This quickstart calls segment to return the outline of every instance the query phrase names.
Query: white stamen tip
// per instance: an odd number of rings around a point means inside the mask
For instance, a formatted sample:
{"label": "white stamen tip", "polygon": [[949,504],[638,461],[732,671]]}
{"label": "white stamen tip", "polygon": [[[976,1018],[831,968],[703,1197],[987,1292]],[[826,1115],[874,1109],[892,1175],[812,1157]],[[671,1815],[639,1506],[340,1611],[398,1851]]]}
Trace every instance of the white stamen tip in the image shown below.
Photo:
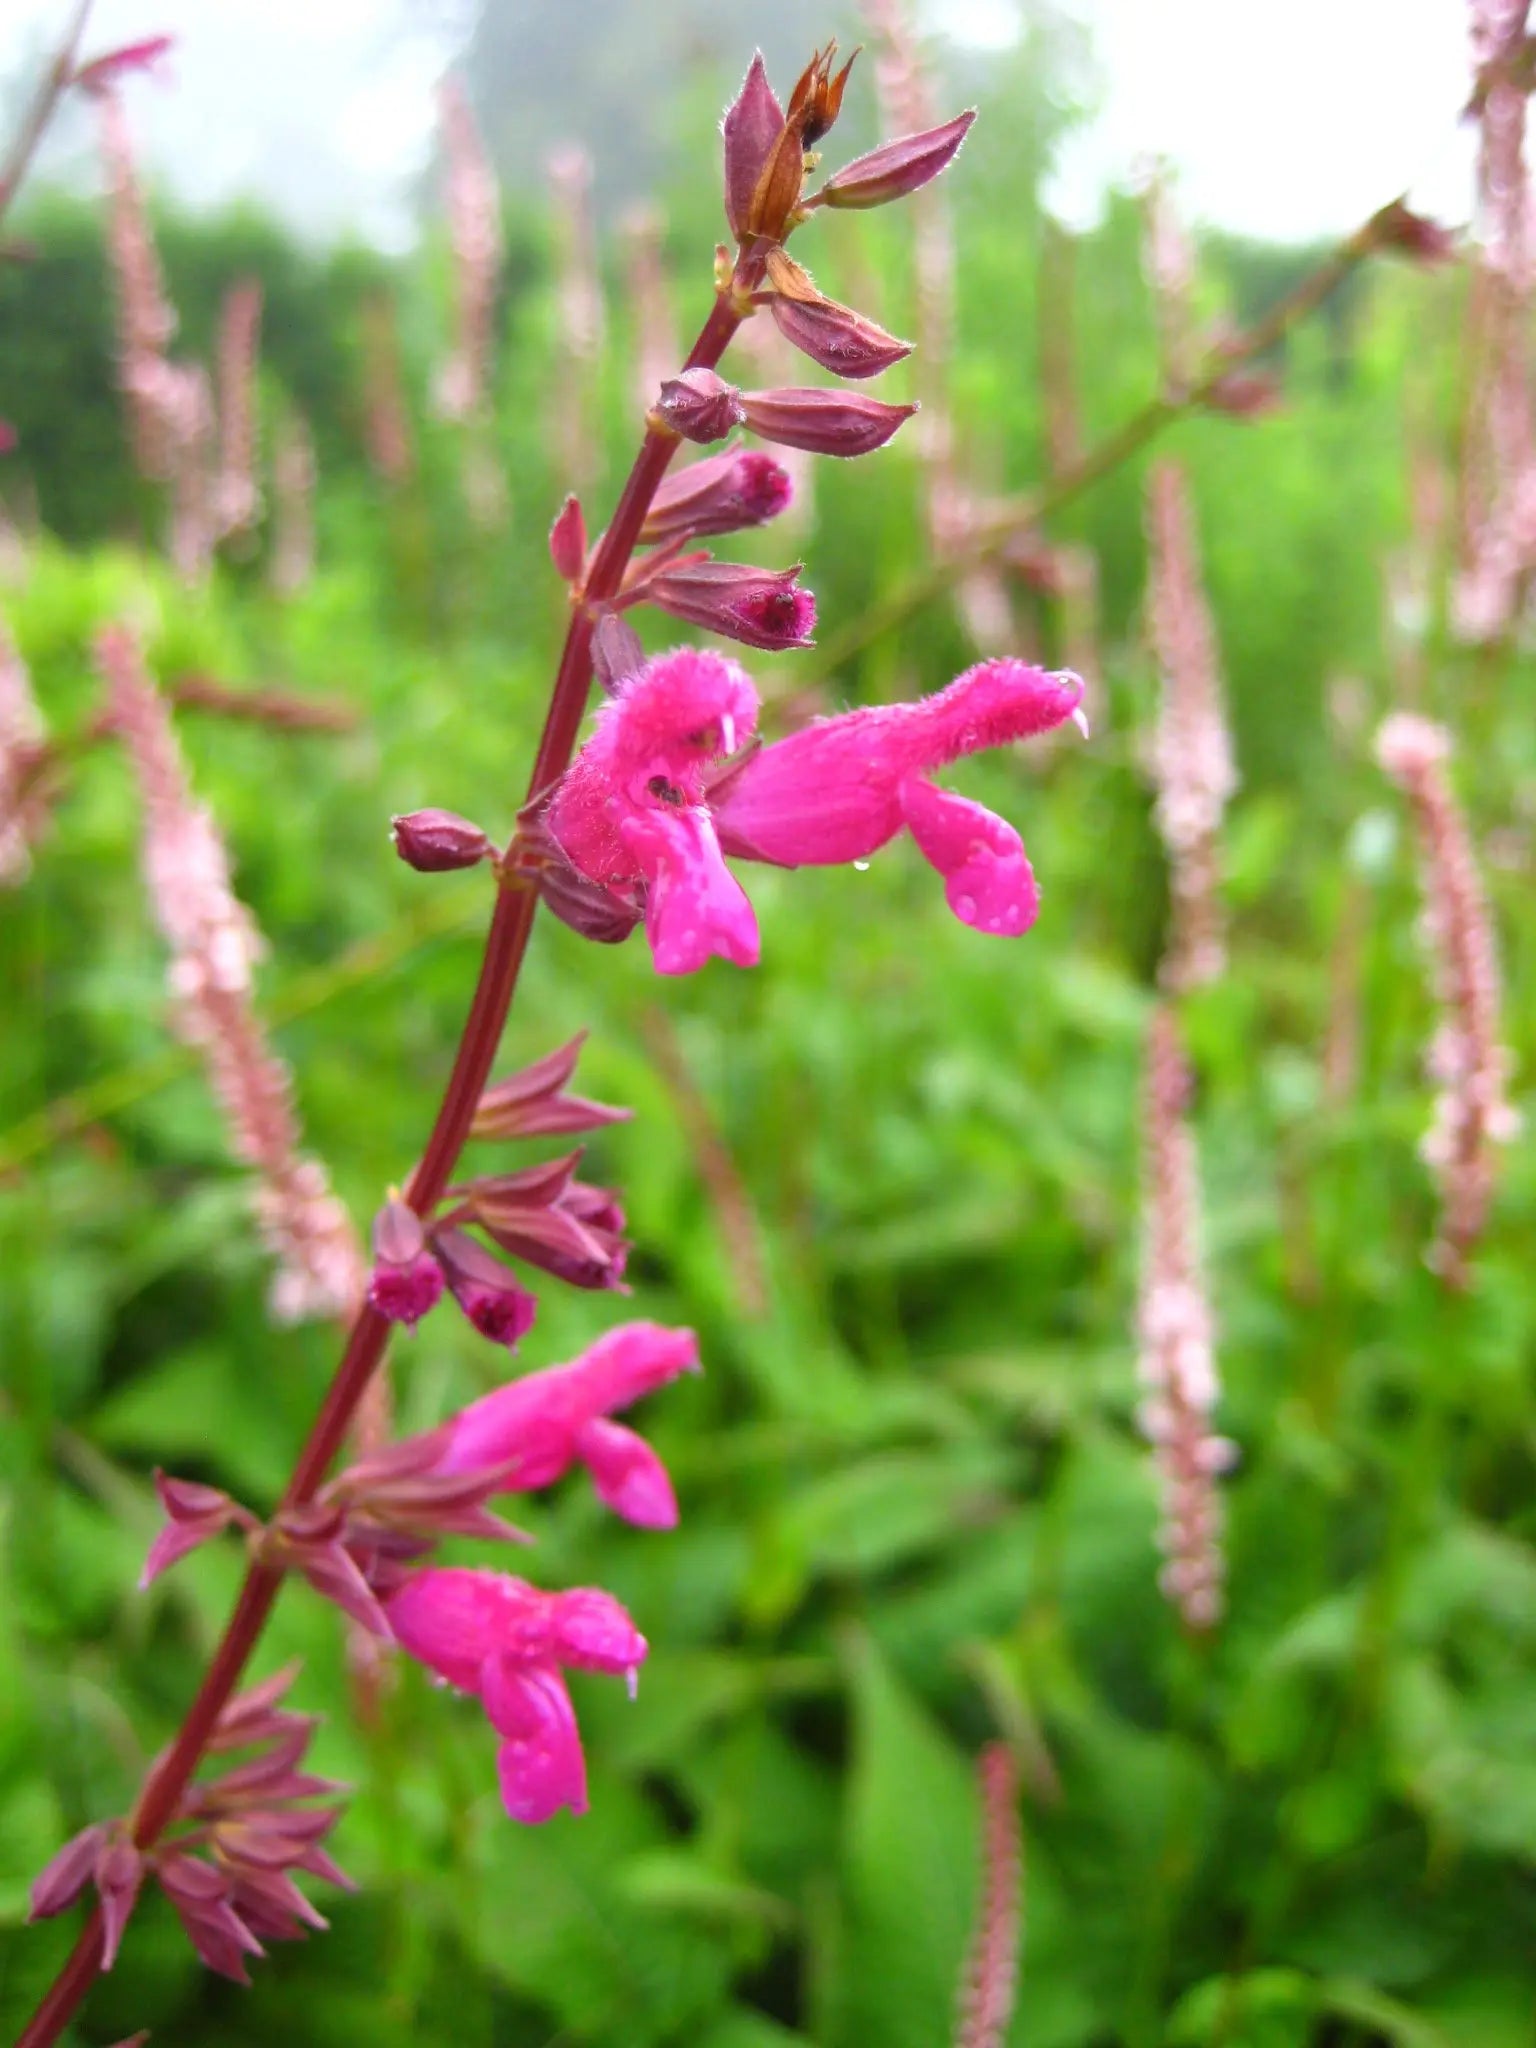
{"label": "white stamen tip", "polygon": [[720,730],[723,754],[728,755],[734,753],[736,746],[736,736],[734,718],[730,713],[722,713],[720,720]]}
{"label": "white stamen tip", "polygon": [[1085,740],[1091,738],[1089,720],[1083,707],[1079,704],[1073,708],[1070,715],[1071,720],[1081,733]]}

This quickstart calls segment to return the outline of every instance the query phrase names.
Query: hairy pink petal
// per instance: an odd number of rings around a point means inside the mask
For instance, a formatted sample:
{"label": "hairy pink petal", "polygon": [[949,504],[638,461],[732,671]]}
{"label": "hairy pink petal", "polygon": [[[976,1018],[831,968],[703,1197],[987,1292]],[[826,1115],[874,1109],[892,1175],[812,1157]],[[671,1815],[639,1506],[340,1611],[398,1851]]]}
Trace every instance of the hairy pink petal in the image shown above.
{"label": "hairy pink petal", "polygon": [[1017,936],[1029,929],[1038,914],[1039,892],[1021,841],[1013,827],[978,803],[913,776],[903,783],[899,792],[903,816],[922,855],[945,877],[947,902],[957,918],[974,928],[995,935]]}
{"label": "hairy pink petal", "polygon": [[555,1670],[522,1668],[507,1659],[490,1658],[481,1682],[489,1716],[504,1740],[497,1752],[498,1774],[505,1808],[511,1818],[529,1824],[543,1823],[564,1807],[579,1815],[588,1809],[585,1762],[573,1708],[563,1682]]}
{"label": "hairy pink petal", "polygon": [[758,930],[750,901],[725,864],[708,812],[701,807],[676,812],[659,809],[637,813],[621,823],[620,837],[647,885],[645,920],[656,968],[662,974],[694,973],[716,954],[739,966],[755,966],[759,956]]}
{"label": "hairy pink petal", "polygon": [[613,1511],[637,1527],[661,1529],[676,1527],[679,1511],[670,1478],[659,1456],[636,1432],[600,1417],[583,1426],[574,1440],[575,1453],[588,1466],[600,1499]]}
{"label": "hairy pink petal", "polygon": [[599,1588],[578,1587],[553,1596],[549,1608],[549,1623],[554,1654],[561,1663],[569,1667],[611,1674],[632,1673],[648,1656],[648,1645],[619,1601]]}

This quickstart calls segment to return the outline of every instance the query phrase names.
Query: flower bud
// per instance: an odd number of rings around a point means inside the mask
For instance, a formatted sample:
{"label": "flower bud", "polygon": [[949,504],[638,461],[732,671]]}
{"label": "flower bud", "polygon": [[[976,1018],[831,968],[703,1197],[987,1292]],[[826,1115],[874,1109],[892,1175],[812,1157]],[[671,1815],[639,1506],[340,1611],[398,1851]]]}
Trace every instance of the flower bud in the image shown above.
{"label": "flower bud", "polygon": [[819,196],[828,207],[869,208],[900,199],[921,188],[942,172],[954,158],[976,116],[972,108],[937,127],[887,142],[854,160],[833,175]]}
{"label": "flower bud", "polygon": [[445,1285],[442,1271],[426,1246],[422,1223],[405,1202],[393,1197],[378,1214],[373,1227],[375,1262],[368,1286],[368,1303],[388,1319],[412,1327],[439,1301]]}
{"label": "flower bud", "polygon": [[710,369],[689,369],[663,383],[651,417],[682,439],[704,443],[722,438],[743,420],[739,392]]}
{"label": "flower bud", "polygon": [[918,408],[915,404],[893,405],[859,393],[846,393],[820,387],[798,387],[742,393],[747,428],[767,440],[819,454],[848,457],[866,454],[884,445]]}
{"label": "flower bud", "polygon": [[755,187],[784,124],[784,115],[769,83],[761,52],[756,52],[737,97],[723,118],[725,210],[731,231],[740,238],[745,233],[747,217]]}
{"label": "flower bud", "polygon": [[474,1328],[490,1340],[512,1351],[533,1326],[537,1311],[537,1297],[517,1283],[506,1266],[485,1247],[462,1231],[452,1229],[439,1232],[433,1245],[456,1302]]}
{"label": "flower bud", "polygon": [[801,564],[779,572],[707,559],[685,559],[658,572],[644,585],[643,596],[675,617],[755,647],[770,650],[809,646],[816,617],[813,594],[798,585]]}
{"label": "flower bud", "polygon": [[584,571],[587,548],[587,537],[583,512],[578,497],[573,493],[567,497],[551,528],[549,539],[551,557],[556,571],[565,582],[573,584],[579,581]]}
{"label": "flower bud", "polygon": [[635,673],[645,663],[644,649],[638,636],[628,622],[611,612],[605,612],[598,619],[592,635],[591,658],[596,679],[605,692],[612,693],[625,678]]}
{"label": "flower bud", "polygon": [[769,306],[776,323],[789,341],[823,367],[850,379],[863,379],[878,374],[910,353],[913,344],[901,341],[864,316],[823,296],[803,269],[779,249],[769,255],[767,267],[774,290]]}
{"label": "flower bud", "polygon": [[419,872],[432,873],[469,868],[494,854],[495,849],[483,830],[458,814],[435,808],[427,808],[391,819],[391,836],[400,859]]}
{"label": "flower bud", "polygon": [[[792,487],[788,472],[761,451],[735,448],[702,459],[670,474],[658,488],[640,535],[641,544],[660,545],[762,525],[783,511],[791,501]],[[746,394],[739,394],[745,408]]]}

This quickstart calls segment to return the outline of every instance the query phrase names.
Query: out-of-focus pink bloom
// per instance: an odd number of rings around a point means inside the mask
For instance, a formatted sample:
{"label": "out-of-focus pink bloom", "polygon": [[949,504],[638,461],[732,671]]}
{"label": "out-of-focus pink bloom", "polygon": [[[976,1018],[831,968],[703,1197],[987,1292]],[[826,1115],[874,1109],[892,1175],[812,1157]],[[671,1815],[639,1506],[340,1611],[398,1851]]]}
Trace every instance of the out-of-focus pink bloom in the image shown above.
{"label": "out-of-focus pink bloom", "polygon": [[11,453],[16,448],[18,439],[15,428],[8,420],[0,419],[0,455]]}
{"label": "out-of-focus pink bloom", "polygon": [[139,647],[128,629],[114,626],[98,635],[95,658],[106,687],[113,724],[133,763],[144,804],[143,863],[151,905],[171,950],[170,984],[177,1030],[204,1058],[237,1157],[257,1172],[255,1208],[263,1239],[278,1262],[270,1300],[278,1321],[351,1313],[364,1291],[364,1266],[350,1222],[317,1162],[302,1155],[288,1071],[271,1051],[252,1004],[252,970],[263,948],[251,916],[233,893],[225,851],[209,812],[194,801],[168,711],[145,668]]}
{"label": "out-of-focus pink bloom", "polygon": [[1466,1284],[1468,1260],[1484,1228],[1496,1176],[1496,1147],[1515,1136],[1520,1122],[1506,1095],[1513,1057],[1500,1041],[1500,974],[1494,930],[1468,831],[1444,769],[1451,747],[1449,733],[1414,713],[1395,713],[1384,722],[1377,737],[1377,754],[1383,768],[1409,797],[1417,825],[1425,904],[1424,933],[1432,956],[1435,988],[1444,1013],[1429,1050],[1428,1068],[1439,1085],[1433,1122],[1421,1149],[1440,1187],[1442,1210],[1439,1238],[1430,1255],[1431,1262],[1452,1286]]}
{"label": "out-of-focus pink bloom", "polygon": [[664,1467],[642,1439],[607,1418],[683,1373],[699,1370],[697,1341],[693,1331],[637,1322],[618,1326],[569,1363],[514,1380],[470,1405],[446,1423],[446,1446],[431,1468],[438,1474],[465,1474],[489,1468],[506,1468],[496,1491],[533,1491],[552,1485],[576,1462],[587,1464],[603,1501],[624,1518],[642,1527],[669,1528],[677,1522],[677,1504]]}
{"label": "out-of-focus pink bloom", "polygon": [[413,1574],[386,1603],[392,1633],[407,1652],[458,1689],[478,1695],[499,1737],[498,1771],[504,1805],[510,1817],[528,1823],[544,1822],[564,1807],[581,1814],[587,1807],[585,1763],[574,1713],[562,1676],[562,1667],[623,1675],[632,1682],[649,1649],[622,1606],[608,1594],[589,1587],[549,1594],[511,1576],[465,1568],[429,1568]]}
{"label": "out-of-focus pink bloom", "polygon": [[454,263],[455,334],[452,352],[438,378],[438,401],[444,413],[454,419],[468,419],[484,405],[489,377],[496,285],[501,252],[500,202],[496,179],[464,88],[458,79],[450,76],[440,87],[439,102],[446,161],[446,202]]}
{"label": "out-of-focus pink bloom", "polygon": [[78,67],[71,78],[71,84],[88,93],[97,93],[116,84],[122,78],[135,72],[152,72],[158,69],[174,47],[175,39],[171,34],[159,34],[137,40],[104,53]]}
{"label": "out-of-focus pink bloom", "polygon": [[633,342],[635,388],[641,408],[648,407],[661,383],[672,374],[682,357],[674,321],[663,254],[663,218],[655,208],[643,204],[629,210],[621,224],[626,250],[626,285]]}
{"label": "out-of-focus pink bloom", "polygon": [[761,650],[777,651],[810,646],[816,617],[814,596],[799,584],[800,563],[780,572],[714,560],[704,554],[685,556],[651,569],[643,557],[636,567],[636,579],[623,600],[651,602],[674,617]]}
{"label": "out-of-focus pink bloom", "polygon": [[1148,1040],[1145,1092],[1144,1177],[1145,1246],[1138,1321],[1141,1348],[1138,1371],[1145,1394],[1139,1421],[1153,1448],[1162,1500],[1163,1590],[1193,1630],[1212,1627],[1222,1608],[1221,1507],[1215,1481],[1233,1463],[1234,1446],[1211,1432],[1210,1417],[1218,1395],[1212,1321],[1199,1252],[1200,1194],[1194,1138],[1185,1116],[1190,1080],[1173,1013],[1164,1005],[1154,1013]]}
{"label": "out-of-focus pink bloom", "polygon": [[32,689],[29,671],[4,624],[0,620],[0,886],[17,886],[25,880],[31,868],[31,849],[46,821],[49,805],[47,787],[38,777],[46,755],[45,726]]}
{"label": "out-of-focus pink bloom", "polygon": [[968,754],[1042,733],[1073,717],[1083,693],[1079,677],[1052,673],[1007,658],[977,664],[944,690],[916,702],[863,709],[817,722],[752,756],[710,796],[721,845],[730,854],[786,866],[837,864],[867,858],[906,826],[926,858],[945,876],[949,906],[962,921],[986,932],[1017,936],[1033,923],[1039,897],[1021,841],[1011,826],[971,801],[934,787],[929,774]]}
{"label": "out-of-focus pink bloom", "polygon": [[657,490],[640,535],[644,545],[672,545],[697,538],[759,526],[781,514],[789,505],[793,490],[786,470],[762,451],[733,448],[672,471]]}
{"label": "out-of-focus pink bloom", "polygon": [[816,197],[833,208],[869,208],[906,197],[931,182],[953,161],[976,117],[973,108],[937,126],[881,144],[835,172]]}
{"label": "out-of-focus pink bloom", "polygon": [[1196,279],[1196,261],[1193,247],[1173,201],[1169,168],[1165,162],[1152,165],[1142,193],[1144,225],[1143,268],[1153,296],[1163,380],[1172,394],[1185,392],[1194,374],[1202,343],[1196,323],[1193,302]]}
{"label": "out-of-focus pink bloom", "polygon": [[257,433],[256,385],[259,332],[263,297],[261,283],[247,278],[227,291],[221,312],[218,358],[218,405],[219,447],[218,467],[212,489],[211,517],[216,535],[224,538],[251,529],[261,510],[261,495],[256,479]]}
{"label": "out-of-focus pink bloom", "polygon": [[275,518],[269,573],[273,588],[283,596],[293,596],[308,583],[314,573],[315,547],[313,500],[318,475],[313,443],[307,420],[298,411],[289,411],[280,423],[273,463]]}
{"label": "out-of-focus pink bloom", "polygon": [[215,423],[212,393],[206,372],[196,364],[161,363],[159,405],[170,445],[171,516],[168,549],[177,574],[190,586],[204,581],[210,569],[216,535],[213,502],[213,447]]}
{"label": "out-of-focus pink bloom", "polygon": [[1018,1772],[1009,1744],[1000,1740],[987,1745],[977,1760],[977,1780],[981,1806],[982,1848],[979,1901],[961,1985],[960,2013],[954,2048],[1002,2048],[1013,2012],[1017,1980],[1022,1859],[1018,1807]]}
{"label": "out-of-focus pink bloom", "polygon": [[1237,785],[1213,626],[1203,590],[1183,475],[1173,464],[1158,464],[1149,480],[1148,513],[1149,556],[1148,623],[1162,678],[1160,709],[1151,751],[1151,769],[1157,792],[1155,815],[1171,864],[1172,927],[1165,953],[1163,976],[1169,987],[1189,987],[1219,974],[1225,955],[1219,897],[1219,834],[1225,808]]}
{"label": "out-of-focus pink bloom", "polygon": [[166,297],[161,270],[140,191],[126,116],[116,92],[104,88],[98,92],[102,148],[107,171],[109,211],[108,247],[118,300],[118,366],[120,386],[128,400],[135,460],[143,476],[164,481],[170,474],[171,448],[166,419],[165,353],[177,323]]}

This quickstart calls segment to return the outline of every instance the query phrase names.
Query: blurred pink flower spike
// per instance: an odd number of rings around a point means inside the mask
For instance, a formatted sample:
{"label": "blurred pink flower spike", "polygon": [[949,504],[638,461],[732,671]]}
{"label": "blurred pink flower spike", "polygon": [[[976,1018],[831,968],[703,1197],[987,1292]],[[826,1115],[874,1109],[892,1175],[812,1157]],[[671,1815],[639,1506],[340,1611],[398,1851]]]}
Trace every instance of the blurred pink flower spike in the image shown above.
{"label": "blurred pink flower spike", "polygon": [[720,780],[709,799],[725,852],[784,866],[836,864],[868,857],[907,825],[924,856],[946,877],[949,904],[961,920],[985,931],[1012,936],[1025,931],[1035,918],[1039,895],[1021,843],[1013,828],[978,804],[932,787],[926,775],[967,754],[1046,732],[1074,715],[1082,697],[1082,681],[1071,673],[1052,674],[1009,657],[978,664],[941,692],[917,702],[862,709],[815,723],[750,757]]}
{"label": "blurred pink flower spike", "polygon": [[672,472],[658,488],[639,538],[646,545],[673,545],[687,540],[759,526],[786,510],[794,494],[787,470],[762,451],[732,448]]}
{"label": "blurred pink flower spike", "polygon": [[513,1577],[469,1568],[429,1568],[413,1574],[388,1602],[388,1617],[396,1639],[409,1654],[452,1685],[478,1696],[502,1741],[497,1757],[503,1802],[510,1817],[528,1823],[544,1822],[564,1807],[581,1814],[587,1807],[585,1764],[573,1708],[561,1674],[563,1667],[625,1675],[632,1681],[649,1648],[622,1606],[608,1594],[587,1587],[551,1595]]}
{"label": "blurred pink flower spike", "polygon": [[470,1405],[444,1425],[445,1445],[430,1468],[438,1477],[487,1471],[505,1473],[493,1491],[533,1491],[553,1484],[576,1462],[587,1464],[604,1504],[636,1525],[651,1528],[675,1527],[678,1507],[661,1460],[634,1433],[610,1422],[611,1414],[684,1373],[700,1370],[695,1333],[639,1320],[613,1329],[573,1361],[512,1381]]}
{"label": "blurred pink flower spike", "polygon": [[814,198],[830,208],[861,209],[882,205],[909,196],[943,172],[953,160],[977,115],[972,108],[938,126],[884,143],[838,170]]}
{"label": "blurred pink flower spike", "polygon": [[14,426],[7,420],[0,418],[0,455],[8,454],[16,448],[18,438]]}
{"label": "blurred pink flower spike", "polygon": [[738,239],[743,236],[754,190],[784,125],[784,114],[769,82],[761,52],[756,52],[737,97],[723,116],[725,209],[729,226]]}
{"label": "blurred pink flower spike", "polygon": [[70,81],[73,86],[91,94],[110,89],[123,77],[135,72],[154,73],[159,71],[176,43],[171,34],[160,34],[144,38],[102,54],[76,69]]}
{"label": "blurred pink flower spike", "polygon": [[767,440],[813,453],[848,458],[870,453],[886,444],[903,424],[919,410],[916,404],[889,404],[860,393],[848,393],[821,387],[791,387],[742,393],[742,406],[747,429]]}
{"label": "blurred pink flower spike", "polygon": [[679,559],[649,573],[641,563],[641,579],[624,602],[646,601],[686,622],[764,651],[810,647],[817,613],[813,594],[799,585],[800,563],[778,572],[747,565],[715,561],[703,554]]}
{"label": "blurred pink flower spike", "polygon": [[190,1552],[236,1525],[250,1533],[260,1529],[256,1518],[220,1489],[172,1477],[157,1469],[153,1480],[168,1523],[153,1540],[138,1582],[140,1589],[147,1588],[156,1578]]}
{"label": "blurred pink flower spike", "polygon": [[368,1285],[368,1302],[387,1319],[412,1328],[440,1299],[446,1283],[443,1271],[427,1247],[423,1224],[406,1203],[393,1196],[376,1215],[373,1228],[374,1263]]}

